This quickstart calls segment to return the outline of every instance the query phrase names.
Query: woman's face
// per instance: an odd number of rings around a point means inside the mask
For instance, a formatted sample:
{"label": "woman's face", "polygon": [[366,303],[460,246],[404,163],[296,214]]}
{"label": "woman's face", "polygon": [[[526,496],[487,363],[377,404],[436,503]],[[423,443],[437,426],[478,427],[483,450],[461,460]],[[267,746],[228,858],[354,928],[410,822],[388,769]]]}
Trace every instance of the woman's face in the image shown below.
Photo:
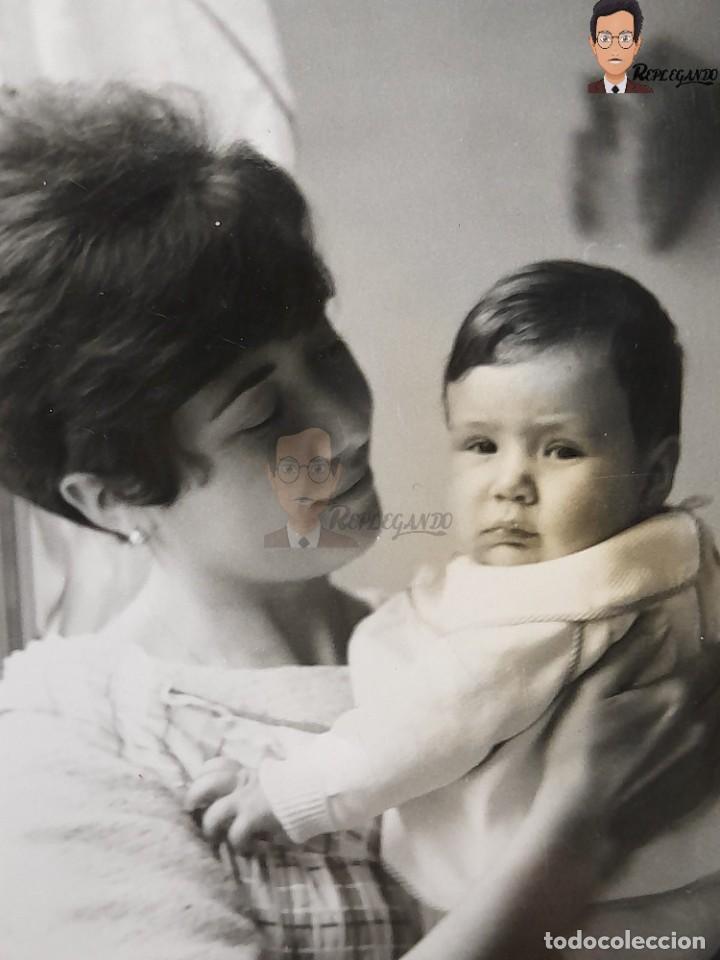
{"label": "woman's face", "polygon": [[[369,439],[372,402],[367,382],[349,350],[325,318],[288,341],[274,341],[245,355],[197,393],[176,414],[174,425],[183,449],[202,456],[209,466],[207,479],[189,467],[188,487],[171,507],[152,507],[150,535],[157,555],[211,575],[216,582],[240,578],[259,581],[299,580],[324,575],[356,557],[371,541],[331,538],[335,546],[316,545],[317,521],[334,504],[362,515],[379,510],[369,460]],[[298,448],[295,484],[283,482],[282,497],[278,497],[278,456],[295,437],[316,439],[323,444],[308,457],[302,456],[302,443]],[[333,471],[328,480],[320,470],[319,457],[332,462]],[[291,487],[298,487],[298,498],[287,498]],[[298,540],[308,532],[308,546],[298,545]],[[283,462],[283,481],[292,479]]]}

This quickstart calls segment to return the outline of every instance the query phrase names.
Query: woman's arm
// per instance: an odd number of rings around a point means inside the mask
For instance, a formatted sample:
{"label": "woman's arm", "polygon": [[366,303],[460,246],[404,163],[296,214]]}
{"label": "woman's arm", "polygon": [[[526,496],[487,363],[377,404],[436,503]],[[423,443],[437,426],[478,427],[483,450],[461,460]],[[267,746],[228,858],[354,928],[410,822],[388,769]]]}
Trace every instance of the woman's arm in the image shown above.
{"label": "woman's arm", "polygon": [[[597,958],[597,948],[582,950],[553,948],[549,937],[564,936],[566,942],[580,928],[584,937],[597,939],[627,936],[658,939],[677,937],[702,937],[705,947],[664,949],[661,954],[671,960],[707,960],[716,956],[720,937],[720,874],[713,875],[686,887],[653,896],[598,904],[583,916],[583,904],[595,894],[599,881],[614,858],[610,846],[604,854],[581,816],[554,827],[539,820],[522,831],[523,851],[517,849],[478,885],[471,889],[461,904],[441,921],[404,960],[431,960],[439,956],[460,960],[534,960],[538,958]],[[613,949],[612,956],[621,960],[635,960],[638,950],[631,948]]]}
{"label": "woman's arm", "polygon": [[585,817],[576,810],[558,807],[529,817],[524,824],[506,858],[496,864],[488,864],[461,902],[437,924],[402,960],[436,960],[440,956],[452,960],[534,960],[549,957],[544,935],[571,927],[582,913],[613,858],[613,850],[589,833]]}
{"label": "woman's arm", "polygon": [[[720,939],[720,873],[716,873],[685,887],[646,897],[614,901],[595,905],[582,920],[581,925],[584,935],[596,938],[603,936],[619,936],[625,939],[625,931],[630,931],[631,936],[663,938],[671,938],[673,933],[678,937],[702,937],[706,946],[689,949],[662,949],[662,955],[670,960],[697,960],[716,956]],[[595,950],[568,950],[561,956],[569,958],[589,958],[597,955]],[[613,957],[619,960],[636,960],[638,951],[631,949],[613,950]]]}
{"label": "woman's arm", "polygon": [[[598,903],[592,906],[582,921],[582,930],[589,937],[630,935],[644,937],[699,937],[704,939],[705,947],[663,949],[663,956],[686,960],[715,957],[720,949],[720,873],[714,873],[680,888],[642,897]],[[717,794],[720,769],[718,723],[720,712],[720,695],[717,689],[708,688],[718,675],[717,655],[711,647],[698,666],[698,677],[690,681],[689,694],[685,699],[685,710],[680,709],[673,721],[677,729],[686,726],[689,740],[696,739],[696,746],[684,755],[671,752],[664,759],[659,755],[659,776],[650,782],[653,806],[664,803],[667,822],[693,807],[706,796]],[[641,827],[645,819],[644,802],[645,785],[641,785],[639,792],[628,798],[622,832],[642,837]],[[630,960],[638,954],[633,948],[613,951],[618,960]],[[596,951],[568,950],[566,956],[577,958],[594,956]],[[694,714],[692,722],[684,715],[688,709]],[[625,847],[633,846],[629,836]]]}
{"label": "woman's arm", "polygon": [[[692,678],[672,678],[617,694],[612,691],[630,687],[643,664],[642,651],[622,642],[567,695],[567,707],[553,715],[552,723],[539,723],[506,745],[510,762],[525,764],[535,741],[546,742],[547,771],[529,814],[518,827],[514,842],[501,862],[478,865],[480,877],[461,902],[403,960],[428,960],[440,956],[455,960],[533,960],[548,957],[547,937],[566,936],[583,926],[589,902],[634,846],[647,796],[665,792],[670,784],[689,783],[699,799],[714,784],[716,763],[708,764],[709,753],[717,752],[717,731],[720,720],[720,690],[708,688],[708,676],[716,677],[716,656],[712,651]],[[686,933],[707,936],[707,958],[718,949],[720,925],[711,908],[720,898],[720,884],[710,877],[690,889],[652,899],[652,909],[637,932],[651,934],[654,921],[670,905],[682,918],[681,897],[699,893],[704,903],[696,917],[702,927]],[[613,935],[628,915],[626,906],[619,904],[591,913],[592,935]],[[698,708],[698,695],[705,698],[700,721],[688,722],[687,711]],[[665,915],[660,931],[666,930],[670,914]]]}
{"label": "woman's arm", "polygon": [[206,844],[196,835],[171,793],[117,756],[90,724],[70,722],[49,713],[28,710],[0,713],[0,940],[3,960],[84,960],[90,956],[110,960],[256,960],[261,954],[258,932],[238,908],[238,891]]}

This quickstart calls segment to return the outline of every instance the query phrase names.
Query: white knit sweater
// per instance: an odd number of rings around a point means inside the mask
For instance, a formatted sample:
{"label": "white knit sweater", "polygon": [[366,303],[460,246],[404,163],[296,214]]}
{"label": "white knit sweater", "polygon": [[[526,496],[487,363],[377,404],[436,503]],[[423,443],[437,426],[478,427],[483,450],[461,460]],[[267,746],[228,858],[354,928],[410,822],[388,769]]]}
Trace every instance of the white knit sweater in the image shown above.
{"label": "white knit sweater", "polygon": [[[351,641],[350,662],[356,708],[342,716],[327,733],[312,738],[285,759],[267,759],[261,766],[261,780],[273,807],[290,836],[297,840],[363,822],[384,810],[383,855],[419,896],[433,907],[447,910],[466,888],[468,879],[503,852],[508,839],[503,817],[504,804],[529,807],[542,774],[542,757],[521,783],[506,783],[503,749],[494,749],[536,722],[544,722],[561,690],[597,662],[610,646],[629,633],[647,649],[646,680],[666,674],[697,654],[704,642],[717,641],[720,597],[717,555],[710,536],[687,511],[669,511],[579,553],[543,563],[513,567],[481,567],[465,557],[456,558],[438,578],[426,574],[361,624]],[[673,887],[720,867],[720,808],[709,818],[697,817],[680,832],[661,836],[635,857],[607,895],[639,895]],[[685,853],[677,862],[678,842]]]}
{"label": "white knit sweater", "polygon": [[253,770],[267,751],[284,752],[329,724],[352,703],[346,668],[292,666],[264,669],[234,669],[186,666],[154,660],[133,645],[88,635],[68,638],[50,636],[9,657],[0,688],[0,957],[4,960],[260,960],[297,955],[336,960],[358,957],[389,960],[408,949],[419,933],[410,898],[381,870],[373,826],[297,847],[260,839],[248,856],[215,857],[182,807],[186,784],[208,757],[228,755]]}

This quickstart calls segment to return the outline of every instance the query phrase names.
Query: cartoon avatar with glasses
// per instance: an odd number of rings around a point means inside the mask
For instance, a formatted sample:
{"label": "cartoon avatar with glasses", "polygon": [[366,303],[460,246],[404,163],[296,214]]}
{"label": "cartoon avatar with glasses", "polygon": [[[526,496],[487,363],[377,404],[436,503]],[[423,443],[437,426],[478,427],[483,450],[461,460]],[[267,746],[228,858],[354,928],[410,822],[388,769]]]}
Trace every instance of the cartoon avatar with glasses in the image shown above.
{"label": "cartoon avatar with glasses", "polygon": [[268,478],[279,503],[289,519],[284,527],[266,535],[264,539],[264,547],[302,549],[322,547],[341,548],[358,548],[357,542],[350,537],[321,527],[320,517],[332,499],[342,475],[342,465],[332,458],[331,437],[325,430],[313,427],[292,435],[279,437],[276,444],[274,462],[268,465]]}
{"label": "cartoon avatar with glasses", "polygon": [[637,0],[600,0],[594,6],[591,19],[589,43],[594,55],[604,72],[603,79],[588,84],[588,93],[605,93],[613,95],[628,93],[653,93],[652,88],[629,79],[627,74],[640,48],[642,41],[641,35],[643,16]]}

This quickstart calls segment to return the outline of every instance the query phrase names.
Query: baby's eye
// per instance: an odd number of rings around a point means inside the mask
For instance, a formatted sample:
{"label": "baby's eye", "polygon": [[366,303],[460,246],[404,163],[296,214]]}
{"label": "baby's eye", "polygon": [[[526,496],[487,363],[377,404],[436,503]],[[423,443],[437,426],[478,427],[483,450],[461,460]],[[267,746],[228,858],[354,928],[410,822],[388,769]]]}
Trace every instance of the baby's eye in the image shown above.
{"label": "baby's eye", "polygon": [[465,450],[484,455],[490,455],[497,452],[497,446],[494,441],[486,439],[478,439],[470,442],[465,446]]}
{"label": "baby's eye", "polygon": [[556,444],[547,448],[546,454],[549,458],[561,460],[571,460],[581,458],[585,455],[578,447],[568,444]]}

